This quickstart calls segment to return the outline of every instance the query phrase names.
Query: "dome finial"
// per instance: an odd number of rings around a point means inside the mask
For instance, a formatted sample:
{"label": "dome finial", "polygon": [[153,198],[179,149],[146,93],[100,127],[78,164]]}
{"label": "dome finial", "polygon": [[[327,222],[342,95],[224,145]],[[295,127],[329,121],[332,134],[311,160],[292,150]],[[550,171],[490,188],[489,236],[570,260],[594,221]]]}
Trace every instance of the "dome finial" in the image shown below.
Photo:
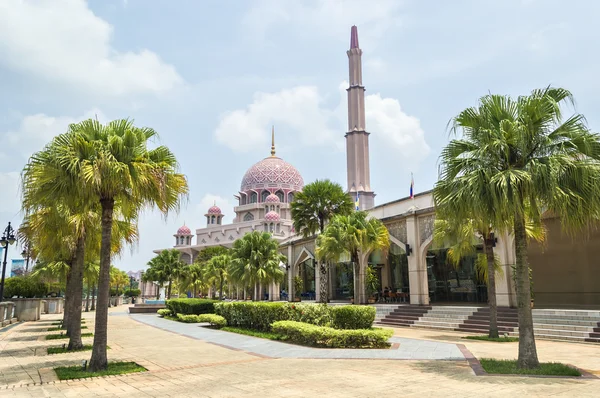
{"label": "dome finial", "polygon": [[274,133],[274,126],[272,126],[272,139],[271,152],[271,156],[273,156],[274,157],[276,152],[275,151]]}

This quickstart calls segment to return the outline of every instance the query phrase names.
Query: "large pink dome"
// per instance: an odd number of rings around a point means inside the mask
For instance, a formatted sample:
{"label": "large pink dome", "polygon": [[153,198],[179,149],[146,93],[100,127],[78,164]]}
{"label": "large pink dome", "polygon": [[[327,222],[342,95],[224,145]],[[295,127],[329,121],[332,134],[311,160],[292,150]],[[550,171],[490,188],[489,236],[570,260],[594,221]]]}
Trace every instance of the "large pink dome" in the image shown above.
{"label": "large pink dome", "polygon": [[272,156],[266,158],[255,164],[247,171],[243,178],[241,185],[241,191],[246,191],[254,189],[275,188],[289,189],[296,191],[301,191],[304,185],[303,178],[295,167],[278,157]]}

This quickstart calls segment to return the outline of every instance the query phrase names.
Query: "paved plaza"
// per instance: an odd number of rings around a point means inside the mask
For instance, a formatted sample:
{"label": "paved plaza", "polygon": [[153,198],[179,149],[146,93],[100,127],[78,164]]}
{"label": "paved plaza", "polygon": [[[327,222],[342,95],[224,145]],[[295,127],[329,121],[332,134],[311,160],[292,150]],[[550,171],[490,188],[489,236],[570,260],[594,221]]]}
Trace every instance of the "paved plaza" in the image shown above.
{"label": "paved plaza", "polygon": [[[600,379],[568,379],[501,376],[476,376],[456,345],[464,344],[476,357],[515,358],[518,343],[492,343],[464,340],[461,333],[411,329],[395,329],[394,348],[387,350],[334,350],[306,348],[203,328],[195,324],[184,324],[161,319],[154,315],[127,315],[127,307],[111,308],[109,319],[109,359],[134,361],[146,367],[147,373],[58,382],[51,367],[80,364],[82,359],[89,359],[90,351],[46,356],[46,347],[61,345],[63,340],[48,341],[44,339],[51,322],[60,316],[44,316],[43,321],[23,323],[0,332],[0,397],[19,397],[124,396],[131,397],[246,397],[283,396],[288,397],[325,396],[329,397],[436,396],[534,396],[595,397],[600,386]],[[577,366],[600,377],[600,345],[544,341],[538,343],[539,358],[544,361],[560,361]],[[93,332],[93,313],[86,313],[87,325]]]}

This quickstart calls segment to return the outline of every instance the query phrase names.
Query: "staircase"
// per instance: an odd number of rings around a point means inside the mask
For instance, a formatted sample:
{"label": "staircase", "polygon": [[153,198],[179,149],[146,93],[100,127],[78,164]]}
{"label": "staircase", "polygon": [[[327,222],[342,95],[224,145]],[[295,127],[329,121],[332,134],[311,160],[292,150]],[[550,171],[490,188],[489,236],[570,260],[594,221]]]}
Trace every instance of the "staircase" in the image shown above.
{"label": "staircase", "polygon": [[[489,328],[489,307],[443,306],[419,306],[401,305],[388,312],[377,320],[378,324],[400,327],[412,327],[427,328],[481,334],[487,333]],[[568,341],[600,343],[600,311],[567,310],[533,309],[534,332],[536,337],[544,339]],[[500,335],[518,336],[518,321],[517,310],[512,308],[499,307],[497,321]]]}

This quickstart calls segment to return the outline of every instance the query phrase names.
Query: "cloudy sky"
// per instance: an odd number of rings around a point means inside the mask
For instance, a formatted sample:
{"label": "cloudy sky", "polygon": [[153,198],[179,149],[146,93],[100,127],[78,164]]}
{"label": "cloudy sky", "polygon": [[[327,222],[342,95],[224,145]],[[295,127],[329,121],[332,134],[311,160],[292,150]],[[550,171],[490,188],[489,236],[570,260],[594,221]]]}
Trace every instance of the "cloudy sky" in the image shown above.
{"label": "cloudy sky", "polygon": [[452,117],[488,92],[517,95],[551,84],[571,89],[577,99],[577,110],[585,115],[592,130],[600,131],[600,105],[598,72],[600,32],[597,27],[600,4],[593,0],[496,0],[413,1],[407,0],[172,0],[0,0],[0,224],[19,224],[19,177],[27,158],[72,122],[96,116],[103,121],[130,116],[138,125],[151,126],[161,134],[160,142],[173,149],[189,182],[191,193],[180,214],[170,214],[167,219],[149,212],[142,217],[140,244],[113,262],[124,270],[142,269],[152,255],[152,249],[172,246],[174,231],[184,223],[195,229],[204,226],[203,214],[215,200],[230,221],[234,199],[245,170],[270,153],[270,125],[275,125],[277,154],[296,166],[307,182],[326,177],[346,185],[344,139],[346,115],[347,59],[351,25],[357,24],[363,56],[363,81],[366,87],[367,128],[371,133],[371,180],[379,204],[408,195],[410,172],[414,173],[416,192],[431,189],[436,179],[438,155],[448,139],[447,123]]}

